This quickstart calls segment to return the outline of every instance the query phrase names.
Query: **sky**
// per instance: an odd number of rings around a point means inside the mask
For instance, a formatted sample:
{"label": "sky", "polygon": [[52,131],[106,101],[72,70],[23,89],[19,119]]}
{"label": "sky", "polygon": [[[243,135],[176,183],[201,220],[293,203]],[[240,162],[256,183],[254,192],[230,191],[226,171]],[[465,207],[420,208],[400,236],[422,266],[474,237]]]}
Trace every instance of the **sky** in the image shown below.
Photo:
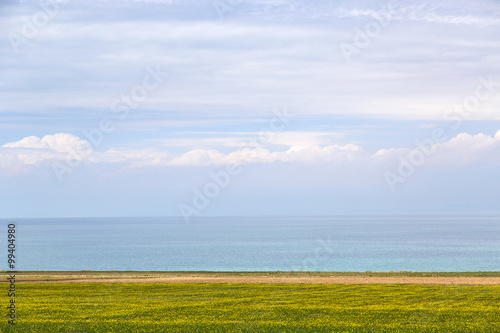
{"label": "sky", "polygon": [[5,0],[0,5],[0,217],[181,216],[187,221],[196,216],[239,215],[311,215],[428,213],[499,213],[500,189],[500,1],[430,1],[182,0],[58,0],[33,1]]}

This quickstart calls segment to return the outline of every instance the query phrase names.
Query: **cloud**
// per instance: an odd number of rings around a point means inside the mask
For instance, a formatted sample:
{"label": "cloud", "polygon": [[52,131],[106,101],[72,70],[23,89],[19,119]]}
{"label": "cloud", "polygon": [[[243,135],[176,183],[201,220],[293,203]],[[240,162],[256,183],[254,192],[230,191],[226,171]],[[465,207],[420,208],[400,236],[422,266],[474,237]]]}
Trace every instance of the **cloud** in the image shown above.
{"label": "cloud", "polygon": [[66,160],[69,155],[71,159],[82,160],[88,157],[92,152],[91,146],[88,142],[70,134],[63,133],[52,135],[47,135],[42,138],[34,136],[26,137],[19,141],[4,144],[0,149],[0,165],[5,168],[14,168],[20,165],[35,165],[50,160]]}
{"label": "cloud", "polygon": [[52,135],[47,135],[42,138],[34,136],[26,137],[19,141],[4,144],[2,147],[7,148],[24,148],[43,149],[47,149],[52,150],[56,152],[66,152],[70,150],[79,150],[84,149],[86,150],[91,149],[88,142],[77,137],[73,135],[65,133],[60,133]]}
{"label": "cloud", "polygon": [[167,162],[167,164],[177,166],[199,166],[210,165],[222,160],[223,154],[215,150],[196,149],[186,153],[179,157],[175,158],[172,160]]}
{"label": "cloud", "polygon": [[446,168],[469,165],[474,165],[479,167],[483,166],[500,165],[500,130],[493,137],[482,133],[474,135],[466,133],[461,133],[445,142],[437,142],[431,145],[423,146],[419,146],[412,148],[395,148],[381,149],[371,156],[379,163],[383,163],[389,161],[396,161],[409,156],[413,153],[417,151],[425,152],[427,156],[425,163],[440,168]]}
{"label": "cloud", "polygon": [[[90,143],[69,133],[61,133],[40,138],[33,136],[27,137],[18,141],[4,144],[0,149],[0,166],[5,170],[14,169],[20,166],[30,166],[34,168],[55,161],[65,162],[77,160],[95,165],[117,165],[116,168],[173,167],[195,167],[254,164],[287,163],[347,165],[356,165],[367,169],[377,165],[390,165],[402,157],[407,156],[413,151],[423,147],[409,148],[384,148],[370,155],[360,146],[355,144],[305,145],[290,144],[286,149],[271,148],[266,146],[239,148],[225,153],[215,149],[194,149],[181,153],[173,153],[164,149],[152,148],[137,149],[125,148],[112,148],[102,152],[92,150]],[[482,133],[474,135],[462,133],[445,142],[432,144],[424,149],[433,152],[428,159],[431,165],[438,165],[443,168],[449,165],[465,165],[470,164],[487,165],[500,163],[500,147],[500,130],[493,137]]]}
{"label": "cloud", "polygon": [[[93,7],[74,2],[66,6],[32,39],[22,46],[18,56],[8,44],[7,33],[21,33],[24,16],[30,15],[29,8],[22,12],[10,8],[4,12],[2,27],[5,45],[0,53],[4,83],[0,83],[0,114],[16,112],[19,118],[37,114],[68,119],[68,127],[57,127],[60,132],[79,125],[80,119],[72,116],[75,109],[85,110],[84,119],[100,120],[103,113],[114,116],[109,107],[115,99],[141,82],[145,67],[158,65],[169,74],[167,81],[134,109],[129,123],[169,121],[172,114],[190,113],[195,121],[202,115],[210,114],[215,120],[230,115],[257,115],[275,105],[293,105],[302,114],[372,115],[383,118],[398,117],[435,119],[462,92],[467,93],[467,85],[472,86],[480,74],[497,73],[499,48],[495,26],[487,26],[497,19],[498,5],[487,12],[484,5],[462,3],[460,11],[449,5],[404,5],[395,13],[399,28],[389,26],[371,41],[350,66],[339,48],[339,43],[355,41],[355,28],[364,29],[364,23],[357,19],[378,18],[383,12],[359,2],[347,5],[332,4],[332,12],[346,19],[331,18],[307,21],[327,12],[329,2],[317,3],[294,1],[288,13],[296,18],[293,22],[251,19],[219,21],[209,1],[203,4],[168,5],[129,1],[119,5],[110,1],[99,5],[99,20]],[[280,8],[290,7],[287,1],[260,1],[249,4],[271,15],[281,15]],[[497,118],[496,101],[492,107],[482,105],[482,119]],[[242,14],[248,9],[245,1],[233,11]],[[450,22],[438,30],[432,22]],[[383,9],[386,1],[373,4]],[[475,70],[463,70],[468,63]],[[156,110],[156,114],[146,114],[150,110]]]}
{"label": "cloud", "polygon": [[[309,145],[314,146],[327,145],[335,142],[346,134],[338,131],[294,131],[274,132],[264,129],[260,132],[226,132],[222,131],[216,132],[189,132],[184,134],[193,134],[203,136],[199,138],[180,138],[162,139],[154,140],[154,144],[165,147],[190,147],[204,148],[217,146],[220,147],[240,147],[249,145],[262,147],[267,145],[264,141],[269,140],[273,145],[290,146],[305,146]],[[266,138],[259,142],[261,136]],[[255,138],[253,140],[248,138]]]}
{"label": "cloud", "polygon": [[500,19],[495,15],[490,15],[493,13],[498,13],[498,6],[489,6],[484,2],[479,2],[477,8],[472,8],[465,6],[456,6],[454,2],[450,7],[450,3],[440,2],[421,2],[417,4],[412,4],[407,1],[394,1],[388,3],[381,9],[351,9],[339,8],[336,12],[337,16],[341,18],[360,18],[369,17],[378,20],[411,21],[457,25],[475,25],[480,27],[500,25]]}

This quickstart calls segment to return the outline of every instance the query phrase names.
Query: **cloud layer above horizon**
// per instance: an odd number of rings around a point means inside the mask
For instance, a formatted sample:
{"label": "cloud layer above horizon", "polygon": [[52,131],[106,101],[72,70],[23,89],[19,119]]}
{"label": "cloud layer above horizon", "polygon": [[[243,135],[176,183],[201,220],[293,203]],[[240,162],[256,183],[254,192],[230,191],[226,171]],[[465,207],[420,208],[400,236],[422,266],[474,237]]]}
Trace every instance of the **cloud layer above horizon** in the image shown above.
{"label": "cloud layer above horizon", "polygon": [[[389,163],[399,158],[407,157],[413,150],[432,151],[428,155],[451,164],[476,163],[480,165],[490,165],[500,163],[500,129],[493,137],[482,133],[471,135],[463,132],[444,142],[433,142],[429,139],[430,144],[413,147],[397,148],[384,148],[377,150],[374,154],[370,154],[361,147],[355,144],[322,146],[307,144],[307,139],[303,140],[303,144],[286,143],[286,139],[279,140],[281,146],[286,148],[272,151],[259,141],[259,133],[254,133],[255,141],[249,140],[238,149],[226,153],[213,149],[193,149],[181,154],[175,154],[167,150],[154,147],[141,149],[119,148],[111,148],[103,152],[92,150],[92,143],[68,133],[60,133],[43,137],[29,136],[18,141],[4,144],[0,147],[0,165],[8,173],[20,172],[19,166],[31,166],[36,167],[47,162],[70,162],[80,161],[92,164],[109,163],[120,163],[127,167],[171,167],[180,166],[197,167],[252,164],[256,163],[297,162],[310,164],[327,163],[342,164],[360,162],[369,164],[386,158]],[[272,133],[273,137],[284,134],[298,142],[302,136],[307,138],[312,133]]]}
{"label": "cloud layer above horizon", "polygon": [[[199,214],[321,214],[406,211],[498,211],[493,199],[500,192],[490,181],[500,170],[500,38],[500,3],[490,0],[468,1],[337,1],[273,0],[227,1],[129,0],[125,1],[11,0],[0,3],[0,101],[0,184],[8,193],[0,197],[0,207],[6,216],[177,215],[179,203],[190,202],[195,189],[203,189],[213,173],[232,165],[245,169]],[[457,196],[470,188],[473,193]]]}

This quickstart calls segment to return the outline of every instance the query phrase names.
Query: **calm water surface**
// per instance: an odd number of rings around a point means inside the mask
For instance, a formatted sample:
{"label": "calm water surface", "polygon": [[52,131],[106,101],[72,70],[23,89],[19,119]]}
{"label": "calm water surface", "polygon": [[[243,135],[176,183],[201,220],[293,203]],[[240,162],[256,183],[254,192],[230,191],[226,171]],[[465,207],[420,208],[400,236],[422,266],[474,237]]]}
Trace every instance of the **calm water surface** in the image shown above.
{"label": "calm water surface", "polygon": [[86,218],[1,220],[3,226],[0,244],[5,250],[4,269],[7,269],[7,224],[14,221],[17,226],[17,270],[150,270],[173,271],[280,271],[303,270],[328,271],[485,271],[500,270],[500,216],[352,216],[346,217],[247,217],[198,218],[187,225],[181,218]]}

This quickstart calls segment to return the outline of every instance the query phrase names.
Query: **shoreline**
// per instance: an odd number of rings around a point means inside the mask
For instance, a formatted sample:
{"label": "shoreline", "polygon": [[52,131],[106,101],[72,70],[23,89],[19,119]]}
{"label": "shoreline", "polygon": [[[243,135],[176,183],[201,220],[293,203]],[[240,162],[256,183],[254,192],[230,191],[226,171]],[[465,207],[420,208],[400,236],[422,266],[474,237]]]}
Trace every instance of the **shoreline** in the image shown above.
{"label": "shoreline", "polygon": [[[16,276],[16,282],[21,284],[32,283],[232,283],[255,284],[408,284],[431,285],[500,285],[500,272],[197,272],[119,271],[17,271]],[[2,271],[4,283],[8,283],[6,277],[14,273]]]}

